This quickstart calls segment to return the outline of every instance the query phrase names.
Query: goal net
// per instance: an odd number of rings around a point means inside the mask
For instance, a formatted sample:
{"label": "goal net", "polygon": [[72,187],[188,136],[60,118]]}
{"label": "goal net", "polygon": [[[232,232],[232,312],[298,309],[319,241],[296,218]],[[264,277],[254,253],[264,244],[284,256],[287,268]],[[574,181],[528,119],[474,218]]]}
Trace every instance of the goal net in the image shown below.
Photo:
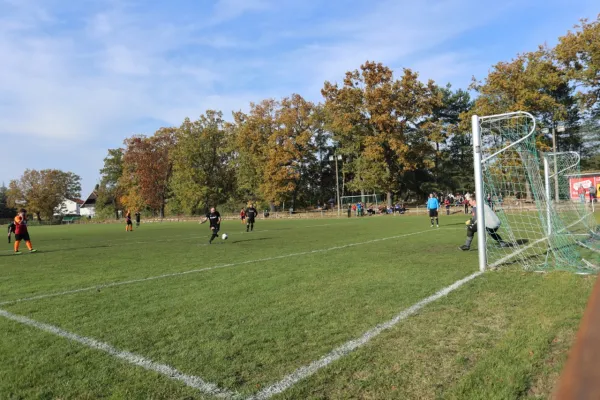
{"label": "goal net", "polygon": [[568,223],[576,220],[564,221],[551,200],[546,186],[540,157],[536,147],[536,124],[533,115],[523,112],[514,112],[505,114],[481,117],[473,116],[473,141],[475,161],[475,171],[478,227],[483,226],[484,216],[483,203],[488,204],[499,218],[501,225],[497,232],[499,236],[486,234],[486,229],[478,229],[479,260],[481,269],[496,267],[508,264],[518,264],[527,270],[564,270],[582,272],[594,272],[595,268],[581,256],[577,237],[570,233]]}
{"label": "goal net", "polygon": [[378,206],[381,202],[381,197],[375,194],[370,194],[368,195],[344,196],[341,197],[342,208],[346,207],[351,204],[356,204],[361,202],[366,205]]}
{"label": "goal net", "polygon": [[[581,175],[580,166],[580,156],[578,152],[571,152],[544,153],[544,176],[547,195],[550,199],[557,214],[567,228],[562,234],[569,234],[575,236],[579,245],[588,250],[600,254],[600,232],[594,216],[595,203],[588,203],[585,197],[581,200],[578,193],[580,186],[587,190],[594,184],[593,179],[587,179]],[[590,251],[582,250],[584,255]],[[600,259],[600,255],[591,258]]]}

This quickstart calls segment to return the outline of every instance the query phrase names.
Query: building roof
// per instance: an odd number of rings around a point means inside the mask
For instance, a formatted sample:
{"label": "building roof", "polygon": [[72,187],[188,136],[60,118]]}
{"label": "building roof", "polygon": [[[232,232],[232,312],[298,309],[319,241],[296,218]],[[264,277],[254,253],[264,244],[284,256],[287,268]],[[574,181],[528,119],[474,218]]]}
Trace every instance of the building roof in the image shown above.
{"label": "building roof", "polygon": [[96,191],[92,191],[88,197],[83,203],[83,206],[94,206],[96,203],[97,195]]}

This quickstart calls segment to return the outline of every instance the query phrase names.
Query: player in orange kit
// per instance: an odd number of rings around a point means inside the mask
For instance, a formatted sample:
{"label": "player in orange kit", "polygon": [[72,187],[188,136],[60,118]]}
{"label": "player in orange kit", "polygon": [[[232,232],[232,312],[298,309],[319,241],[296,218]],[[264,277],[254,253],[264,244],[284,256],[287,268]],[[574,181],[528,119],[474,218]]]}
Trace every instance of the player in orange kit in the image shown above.
{"label": "player in orange kit", "polygon": [[27,213],[25,209],[20,209],[19,214],[15,217],[14,221],[15,225],[15,236],[14,251],[16,255],[22,254],[19,250],[21,240],[25,240],[28,249],[31,254],[37,251],[33,249],[27,227]]}

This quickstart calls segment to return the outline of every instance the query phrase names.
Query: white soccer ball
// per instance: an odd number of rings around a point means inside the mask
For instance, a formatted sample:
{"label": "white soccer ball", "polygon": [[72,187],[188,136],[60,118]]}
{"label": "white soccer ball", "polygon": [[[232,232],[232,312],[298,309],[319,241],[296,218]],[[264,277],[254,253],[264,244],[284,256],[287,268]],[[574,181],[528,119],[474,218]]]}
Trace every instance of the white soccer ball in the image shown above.
{"label": "white soccer ball", "polygon": [[221,240],[225,240],[228,239],[228,235],[225,233],[223,233],[221,237],[223,239]]}

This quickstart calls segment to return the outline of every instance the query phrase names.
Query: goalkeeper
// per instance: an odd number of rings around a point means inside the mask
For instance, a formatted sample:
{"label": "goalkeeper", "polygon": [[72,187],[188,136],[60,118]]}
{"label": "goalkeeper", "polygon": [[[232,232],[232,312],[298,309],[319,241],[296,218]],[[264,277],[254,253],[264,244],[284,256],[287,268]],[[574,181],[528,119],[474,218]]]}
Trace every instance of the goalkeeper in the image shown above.
{"label": "goalkeeper", "polygon": [[[497,232],[500,227],[501,223],[500,219],[488,205],[484,203],[483,208],[484,212],[485,226],[487,232],[497,243],[501,247],[509,247],[508,243],[504,242],[501,237]],[[466,222],[467,228],[467,236],[465,244],[459,247],[459,250],[468,251],[473,240],[474,235],[477,230],[476,200],[473,195],[469,202],[472,207],[472,218]]]}

